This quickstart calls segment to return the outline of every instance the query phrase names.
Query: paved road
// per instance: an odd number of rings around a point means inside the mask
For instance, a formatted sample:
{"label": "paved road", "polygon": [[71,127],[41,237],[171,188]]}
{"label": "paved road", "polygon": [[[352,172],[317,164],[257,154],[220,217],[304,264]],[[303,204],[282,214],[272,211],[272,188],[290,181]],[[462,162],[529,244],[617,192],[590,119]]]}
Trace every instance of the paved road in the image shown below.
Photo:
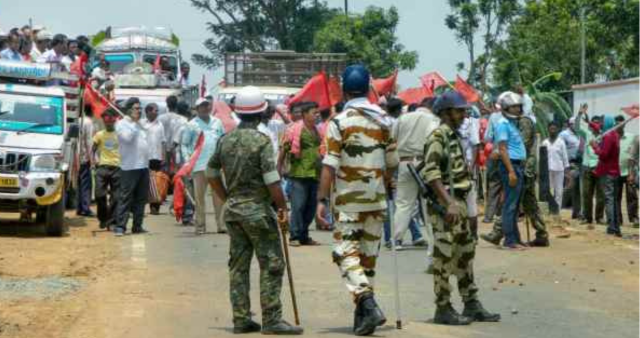
{"label": "paved road", "polygon": [[[483,243],[479,245],[476,265],[476,278],[480,288],[480,296],[487,308],[502,314],[502,323],[473,324],[467,327],[444,327],[430,323],[434,311],[432,277],[423,273],[426,250],[409,250],[399,253],[401,281],[401,299],[404,329],[397,332],[391,324],[376,332],[377,337],[558,337],[566,338],[605,337],[638,337],[638,245],[632,241],[611,241],[600,235],[574,233],[570,239],[555,239],[551,248],[516,253],[504,251]],[[231,337],[231,314],[228,296],[227,260],[228,242],[226,235],[192,236],[193,228],[178,227],[168,215],[148,216],[146,223],[152,233],[145,236],[127,236],[121,239],[122,257],[115,272],[96,283],[90,291],[97,301],[88,307],[89,313],[76,321],[70,336],[137,337],[181,337],[186,338]],[[314,238],[325,244],[317,247],[292,248],[293,267],[303,323],[308,337],[350,337],[353,306],[336,268],[331,262],[329,233],[313,233]],[[391,323],[395,321],[393,301],[392,257],[389,251],[383,250],[379,264],[377,291],[379,300]],[[252,289],[253,310],[259,318],[259,309],[257,264],[254,259],[252,274]],[[293,319],[288,294],[284,292],[286,318]],[[461,310],[459,299],[455,294],[455,306]],[[96,236],[111,236],[107,232]]]}

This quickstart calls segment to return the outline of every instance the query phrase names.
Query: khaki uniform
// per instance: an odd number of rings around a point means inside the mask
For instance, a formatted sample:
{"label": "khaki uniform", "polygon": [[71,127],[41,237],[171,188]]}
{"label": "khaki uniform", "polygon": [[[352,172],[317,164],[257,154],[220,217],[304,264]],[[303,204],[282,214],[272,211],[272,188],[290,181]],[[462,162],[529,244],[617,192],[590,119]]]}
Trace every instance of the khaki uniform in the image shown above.
{"label": "khaki uniform", "polygon": [[272,145],[269,137],[257,131],[257,123],[251,124],[242,123],[238,128],[221,138],[214,154],[208,164],[207,174],[209,178],[219,178],[224,170],[224,181],[227,188],[227,201],[223,208],[222,216],[230,236],[230,254],[229,265],[230,297],[233,309],[233,320],[236,327],[246,325],[250,319],[250,267],[254,252],[260,267],[260,294],[262,310],[263,326],[276,325],[282,318],[282,306],[280,297],[285,266],[275,214],[271,206],[271,200],[267,185],[279,182],[280,178],[277,172]]}
{"label": "khaki uniform", "polygon": [[333,260],[339,267],[348,290],[356,297],[361,294],[373,290],[373,281],[383,223],[386,217],[386,193],[384,181],[384,169],[397,167],[397,155],[393,150],[389,127],[383,117],[376,112],[347,109],[329,122],[326,138],[327,154],[322,163],[336,169],[335,194],[335,209],[337,221],[334,234]]}
{"label": "khaki uniform", "polygon": [[466,195],[471,188],[471,182],[459,137],[448,125],[442,123],[427,139],[425,146],[425,167],[421,173],[425,182],[429,183],[439,179],[447,186],[460,210],[460,214],[456,223],[446,223],[442,215],[437,214],[432,208],[428,208],[428,212],[433,222],[433,229],[435,241],[435,248],[433,256],[434,291],[436,296],[436,304],[441,307],[450,303],[451,286],[449,282],[450,275],[456,275],[458,283],[458,290],[465,303],[477,299],[478,289],[474,282],[473,265],[476,243],[468,226],[466,203]]}

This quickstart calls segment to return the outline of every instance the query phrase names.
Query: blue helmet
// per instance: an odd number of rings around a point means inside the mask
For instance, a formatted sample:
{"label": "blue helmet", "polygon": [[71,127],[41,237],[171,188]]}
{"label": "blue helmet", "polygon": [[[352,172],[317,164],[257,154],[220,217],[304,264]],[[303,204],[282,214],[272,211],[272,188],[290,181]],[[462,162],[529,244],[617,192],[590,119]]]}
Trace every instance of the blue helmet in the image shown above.
{"label": "blue helmet", "polygon": [[454,90],[450,90],[439,96],[434,103],[433,108],[434,112],[439,115],[443,111],[447,109],[456,108],[466,109],[470,107],[469,106],[465,98],[458,92]]}
{"label": "blue helmet", "polygon": [[347,93],[360,94],[366,94],[369,90],[370,78],[370,74],[368,70],[362,65],[356,64],[347,67],[343,73],[342,78],[342,84],[343,92]]}

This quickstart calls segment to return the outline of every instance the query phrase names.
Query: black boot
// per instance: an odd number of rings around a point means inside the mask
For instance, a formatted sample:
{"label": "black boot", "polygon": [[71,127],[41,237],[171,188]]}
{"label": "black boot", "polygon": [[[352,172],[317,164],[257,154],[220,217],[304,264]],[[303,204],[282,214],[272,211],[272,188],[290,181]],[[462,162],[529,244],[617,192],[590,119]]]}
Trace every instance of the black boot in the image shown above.
{"label": "black boot", "polygon": [[260,324],[257,323],[252,320],[249,320],[249,321],[242,325],[236,326],[234,326],[233,333],[236,334],[243,334],[256,332],[260,332],[261,328]]}
{"label": "black boot", "polygon": [[434,318],[433,322],[437,324],[448,325],[469,325],[472,321],[472,319],[460,314],[454,309],[450,303],[443,306],[438,306]]}
{"label": "black boot", "polygon": [[361,327],[364,314],[364,312],[362,306],[362,302],[357,302],[356,307],[354,313],[354,320],[353,329],[354,333]]}
{"label": "black boot", "polygon": [[491,233],[485,234],[480,235],[480,238],[492,244],[496,245],[500,245],[500,241],[502,240],[502,235],[492,231]]}
{"label": "black boot", "polygon": [[478,300],[474,300],[466,302],[462,315],[470,318],[474,321],[481,322],[498,322],[501,318],[500,314],[492,313],[486,310]]}
{"label": "black boot", "polygon": [[375,301],[374,296],[372,292],[368,292],[359,296],[358,303],[358,307],[360,307],[361,315],[360,326],[354,326],[354,333],[358,336],[367,336],[373,334],[375,331],[376,327],[384,325],[386,323],[386,319],[383,313]]}
{"label": "black boot", "polygon": [[532,247],[549,247],[550,245],[548,238],[536,237],[534,240],[529,242],[528,245]]}
{"label": "black boot", "polygon": [[300,335],[303,333],[303,329],[299,327],[294,326],[282,320],[274,324],[262,327],[262,335]]}

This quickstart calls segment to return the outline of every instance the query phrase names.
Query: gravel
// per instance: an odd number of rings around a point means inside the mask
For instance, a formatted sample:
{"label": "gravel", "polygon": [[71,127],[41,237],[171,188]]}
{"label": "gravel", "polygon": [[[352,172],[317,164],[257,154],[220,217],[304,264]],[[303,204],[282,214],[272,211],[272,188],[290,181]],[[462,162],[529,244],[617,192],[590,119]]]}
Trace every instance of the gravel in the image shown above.
{"label": "gravel", "polygon": [[28,279],[8,278],[0,278],[0,299],[5,300],[13,300],[26,298],[39,300],[68,294],[78,291],[83,285],[83,283],[73,278],[59,277],[52,277]]}

